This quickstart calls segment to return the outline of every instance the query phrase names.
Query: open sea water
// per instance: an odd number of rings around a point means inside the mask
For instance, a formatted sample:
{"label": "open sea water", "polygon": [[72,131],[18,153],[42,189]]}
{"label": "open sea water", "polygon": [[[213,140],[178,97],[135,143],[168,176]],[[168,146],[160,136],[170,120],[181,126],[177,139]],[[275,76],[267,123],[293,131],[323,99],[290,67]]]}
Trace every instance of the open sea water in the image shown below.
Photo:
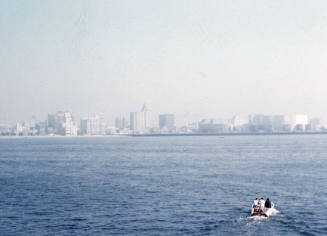
{"label": "open sea water", "polygon": [[[0,235],[327,235],[327,135],[286,135],[277,136],[264,135],[260,136],[140,137],[70,138],[0,138]],[[274,203],[279,213],[269,218],[249,218],[252,203],[255,197],[269,197]]]}

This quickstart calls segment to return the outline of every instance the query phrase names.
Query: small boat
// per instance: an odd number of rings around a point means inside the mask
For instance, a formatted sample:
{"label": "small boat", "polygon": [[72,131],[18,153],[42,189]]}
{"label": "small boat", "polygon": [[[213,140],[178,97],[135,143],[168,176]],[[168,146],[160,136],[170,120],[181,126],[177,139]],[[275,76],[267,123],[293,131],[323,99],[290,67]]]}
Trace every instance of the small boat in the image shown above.
{"label": "small boat", "polygon": [[251,215],[252,216],[260,216],[269,217],[273,215],[276,212],[274,207],[274,203],[271,202],[271,207],[265,207],[263,203],[259,201],[256,202],[256,200],[252,206]]}

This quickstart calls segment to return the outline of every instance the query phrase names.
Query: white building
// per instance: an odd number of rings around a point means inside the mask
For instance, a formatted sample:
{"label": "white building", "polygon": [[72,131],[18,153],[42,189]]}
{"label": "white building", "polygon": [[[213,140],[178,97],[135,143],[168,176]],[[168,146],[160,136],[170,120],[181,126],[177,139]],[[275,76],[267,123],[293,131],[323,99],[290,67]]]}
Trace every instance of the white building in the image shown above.
{"label": "white building", "polygon": [[69,112],[65,112],[64,117],[65,115],[65,121],[64,125],[65,131],[65,136],[77,136],[77,127],[74,123],[73,121],[72,114]]}
{"label": "white building", "polygon": [[233,131],[237,131],[239,132],[244,130],[245,129],[245,125],[247,125],[247,121],[241,117],[237,115],[235,115],[231,120],[230,122],[231,126],[231,130]]}
{"label": "white building", "polygon": [[20,122],[16,124],[16,135],[19,136],[33,136],[37,135],[36,122],[35,120],[27,120],[29,121]]}
{"label": "white building", "polygon": [[140,132],[144,131],[144,123],[143,114],[140,112],[131,112],[130,115],[130,130],[138,132]]}
{"label": "white building", "polygon": [[50,135],[55,135],[72,136],[76,136],[77,134],[77,127],[74,121],[72,113],[68,111],[62,112],[64,111],[58,111],[57,113],[53,114],[48,114],[48,118],[46,128],[46,132]]}
{"label": "white building", "polygon": [[149,132],[147,131],[151,128],[150,121],[150,112],[147,107],[146,104],[144,104],[140,112],[130,112],[130,130],[134,132],[140,133]]}
{"label": "white building", "polygon": [[21,123],[17,123],[16,126],[16,136],[18,136],[23,133],[24,129],[23,125]]}
{"label": "white building", "polygon": [[307,125],[308,125],[309,121],[308,117],[307,115],[295,114],[297,115],[292,115],[286,116],[286,120],[285,123],[290,125],[290,131],[301,131],[305,130]]}
{"label": "white building", "polygon": [[103,118],[98,115],[96,115],[92,117],[85,117],[81,119],[81,130],[80,128],[81,135],[104,135],[105,133],[105,128]]}
{"label": "white building", "polygon": [[306,115],[302,115],[298,114],[296,115],[271,115],[273,116],[267,115],[254,115],[249,117],[249,123],[251,132],[252,131],[264,131],[273,132],[286,131],[290,132],[295,131],[302,131],[306,130],[306,128],[309,122],[308,116]]}

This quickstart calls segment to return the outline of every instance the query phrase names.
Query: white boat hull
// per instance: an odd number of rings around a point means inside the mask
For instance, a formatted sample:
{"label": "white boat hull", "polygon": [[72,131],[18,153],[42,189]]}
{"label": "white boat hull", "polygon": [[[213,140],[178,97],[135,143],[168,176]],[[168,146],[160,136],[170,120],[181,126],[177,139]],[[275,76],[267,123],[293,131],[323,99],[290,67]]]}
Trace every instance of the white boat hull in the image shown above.
{"label": "white boat hull", "polygon": [[272,202],[271,208],[267,208],[263,207],[264,208],[256,207],[252,207],[251,216],[260,216],[269,217],[273,215],[276,211],[275,210],[274,205]]}

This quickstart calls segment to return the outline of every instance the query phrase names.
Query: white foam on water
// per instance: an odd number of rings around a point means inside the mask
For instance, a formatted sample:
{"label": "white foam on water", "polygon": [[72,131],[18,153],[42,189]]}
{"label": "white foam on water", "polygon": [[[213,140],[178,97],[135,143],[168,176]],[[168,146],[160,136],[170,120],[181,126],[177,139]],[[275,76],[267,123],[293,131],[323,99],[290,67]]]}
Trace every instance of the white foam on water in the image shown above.
{"label": "white foam on water", "polygon": [[249,226],[258,224],[262,223],[260,222],[268,219],[268,217],[262,216],[249,216],[247,217],[242,217],[238,220],[243,221],[249,221],[246,224],[246,226]]}
{"label": "white foam on water", "polygon": [[255,215],[257,216],[252,216],[248,217],[248,219],[258,221],[256,220],[261,220],[259,221],[264,220],[268,219],[268,217],[262,216]]}
{"label": "white foam on water", "polygon": [[243,221],[247,221],[248,222],[244,225],[248,227],[254,226],[260,224],[264,221],[268,219],[268,217],[260,216],[247,216],[249,217],[240,218],[239,220]]}
{"label": "white foam on water", "polygon": [[256,215],[258,216],[251,216],[245,217],[241,217],[238,219],[242,221],[243,220],[263,220],[269,218],[264,216],[260,216]]}
{"label": "white foam on water", "polygon": [[272,216],[278,214],[279,212],[277,209],[273,208],[272,211]]}

